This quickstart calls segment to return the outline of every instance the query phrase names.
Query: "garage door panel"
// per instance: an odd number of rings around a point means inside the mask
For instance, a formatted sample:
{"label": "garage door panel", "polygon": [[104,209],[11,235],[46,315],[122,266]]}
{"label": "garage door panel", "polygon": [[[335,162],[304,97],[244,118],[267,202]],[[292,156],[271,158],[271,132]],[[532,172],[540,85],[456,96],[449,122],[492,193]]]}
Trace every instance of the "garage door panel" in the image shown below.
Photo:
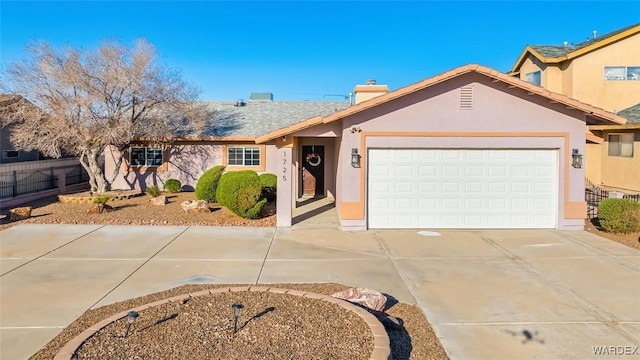
{"label": "garage door panel", "polygon": [[368,156],[369,169],[368,178],[368,219],[370,228],[554,228],[556,223],[558,178],[557,173],[557,150],[441,149],[370,149]]}

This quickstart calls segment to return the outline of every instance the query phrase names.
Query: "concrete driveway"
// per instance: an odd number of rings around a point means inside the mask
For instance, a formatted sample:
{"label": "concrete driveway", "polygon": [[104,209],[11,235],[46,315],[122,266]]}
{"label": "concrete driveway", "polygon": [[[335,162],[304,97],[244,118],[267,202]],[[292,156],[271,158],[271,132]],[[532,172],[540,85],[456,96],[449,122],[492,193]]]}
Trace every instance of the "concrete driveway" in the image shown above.
{"label": "concrete driveway", "polygon": [[0,233],[0,359],[26,359],[88,309],[188,283],[217,283],[340,282],[348,285],[368,287],[391,294],[401,301],[419,305],[429,319],[451,359],[574,359],[603,358],[594,353],[594,347],[609,354],[640,353],[636,348],[640,343],[640,252],[585,232],[537,231],[442,231],[439,236],[424,236],[415,231],[387,231],[343,232],[327,227],[248,228],[70,225],[19,225]]}

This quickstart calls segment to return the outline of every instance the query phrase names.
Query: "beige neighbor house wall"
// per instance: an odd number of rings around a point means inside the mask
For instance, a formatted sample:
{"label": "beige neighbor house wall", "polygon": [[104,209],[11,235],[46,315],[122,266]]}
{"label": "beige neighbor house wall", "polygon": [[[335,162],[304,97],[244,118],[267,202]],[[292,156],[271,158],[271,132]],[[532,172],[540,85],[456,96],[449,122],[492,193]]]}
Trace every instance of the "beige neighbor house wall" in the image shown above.
{"label": "beige neighbor house wall", "polygon": [[[617,112],[640,102],[640,80],[604,80],[604,70],[605,66],[640,66],[640,32],[608,44],[610,39],[603,39],[602,46],[575,57],[569,54],[569,59],[554,64],[552,59],[539,59],[529,53],[520,66],[519,71],[519,79],[526,80],[526,74],[541,70],[541,86],[546,89],[563,94],[588,104],[613,112]],[[629,129],[630,133],[635,131],[634,156],[625,158],[621,157],[609,156],[607,142],[601,145],[589,143],[585,149],[585,176],[593,183],[640,192],[640,153],[637,149],[640,136],[640,129]],[[596,134],[606,141],[606,132]]]}
{"label": "beige neighbor house wall", "polygon": [[541,71],[541,87],[557,93],[564,94],[564,86],[566,74],[562,71],[561,66],[554,64],[545,64],[530,54],[523,63],[520,72],[520,80],[526,80],[526,75],[536,71]]}
{"label": "beige neighbor house wall", "polygon": [[617,112],[640,102],[640,80],[604,80],[604,66],[640,66],[640,33],[632,36],[573,59],[572,63],[573,71],[573,84],[572,91],[566,95],[581,101],[612,112]]}
{"label": "beige neighbor house wall", "polygon": [[585,174],[586,178],[594,184],[597,185],[602,183],[601,175],[602,171],[602,150],[605,146],[601,144],[587,143],[585,148],[585,152],[584,157],[587,161],[585,161]]}
{"label": "beige neighbor house wall", "polygon": [[[640,192],[640,131],[636,129],[635,132],[631,130],[618,130],[602,131],[602,136],[605,141],[600,147],[600,157],[607,160],[601,162],[601,183],[610,186]],[[633,157],[608,156],[608,135],[614,133],[634,133]],[[597,180],[590,180],[594,182]]]}
{"label": "beige neighbor house wall", "polygon": [[640,33],[577,57],[560,63],[547,64],[529,54],[522,64],[519,71],[519,79],[525,80],[527,74],[537,71],[541,71],[541,86],[551,91],[563,94],[578,100],[609,111],[616,112],[640,102],[640,81],[624,80],[604,80],[604,66],[640,66]]}

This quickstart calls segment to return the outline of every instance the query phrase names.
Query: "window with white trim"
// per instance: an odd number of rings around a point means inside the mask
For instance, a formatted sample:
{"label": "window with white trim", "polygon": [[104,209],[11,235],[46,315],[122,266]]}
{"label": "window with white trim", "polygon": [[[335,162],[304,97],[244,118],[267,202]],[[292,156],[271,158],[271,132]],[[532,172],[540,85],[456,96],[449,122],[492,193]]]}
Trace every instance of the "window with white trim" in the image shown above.
{"label": "window with white trim", "polygon": [[617,134],[608,134],[608,155],[610,156],[629,157],[633,157],[633,147],[634,133],[621,133]]}
{"label": "window with white trim", "polygon": [[640,66],[604,66],[604,80],[640,80]]}
{"label": "window with white trim", "polygon": [[531,72],[525,75],[525,81],[537,86],[541,86],[541,71],[533,71],[535,72]]}
{"label": "window with white trim", "polygon": [[12,159],[19,158],[20,156],[20,154],[18,150],[4,150],[3,153],[3,158],[8,159]]}
{"label": "window with white trim", "polygon": [[129,152],[130,156],[130,166],[137,166],[158,167],[163,165],[163,152],[161,147],[131,147]]}
{"label": "window with white trim", "polygon": [[227,149],[227,166],[260,166],[260,147],[240,146],[229,146]]}

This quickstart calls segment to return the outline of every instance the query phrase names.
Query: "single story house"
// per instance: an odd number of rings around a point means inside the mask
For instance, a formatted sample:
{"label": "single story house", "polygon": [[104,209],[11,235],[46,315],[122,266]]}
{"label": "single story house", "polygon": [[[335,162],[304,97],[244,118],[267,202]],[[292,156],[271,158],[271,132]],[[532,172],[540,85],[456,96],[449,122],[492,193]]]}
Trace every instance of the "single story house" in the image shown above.
{"label": "single story house", "polygon": [[[386,86],[373,83],[355,86],[355,105],[338,108],[332,105],[316,114],[273,130],[252,129],[245,137],[224,139],[223,143],[185,142],[189,150],[169,148],[156,168],[148,168],[149,173],[169,170],[161,168],[168,162],[182,168],[197,167],[204,169],[220,164],[232,165],[227,170],[252,168],[277,174],[278,179],[277,200],[277,226],[290,226],[296,200],[304,195],[334,197],[341,228],[345,230],[360,230],[378,228],[533,228],[583,229],[587,206],[584,197],[584,171],[581,162],[585,149],[585,125],[625,124],[625,120],[619,116],[480,65],[466,65],[390,92]],[[129,177],[123,185],[142,175],[141,181],[148,181],[146,173],[127,172],[124,165],[122,174]],[[263,151],[254,154],[256,145]]]}

